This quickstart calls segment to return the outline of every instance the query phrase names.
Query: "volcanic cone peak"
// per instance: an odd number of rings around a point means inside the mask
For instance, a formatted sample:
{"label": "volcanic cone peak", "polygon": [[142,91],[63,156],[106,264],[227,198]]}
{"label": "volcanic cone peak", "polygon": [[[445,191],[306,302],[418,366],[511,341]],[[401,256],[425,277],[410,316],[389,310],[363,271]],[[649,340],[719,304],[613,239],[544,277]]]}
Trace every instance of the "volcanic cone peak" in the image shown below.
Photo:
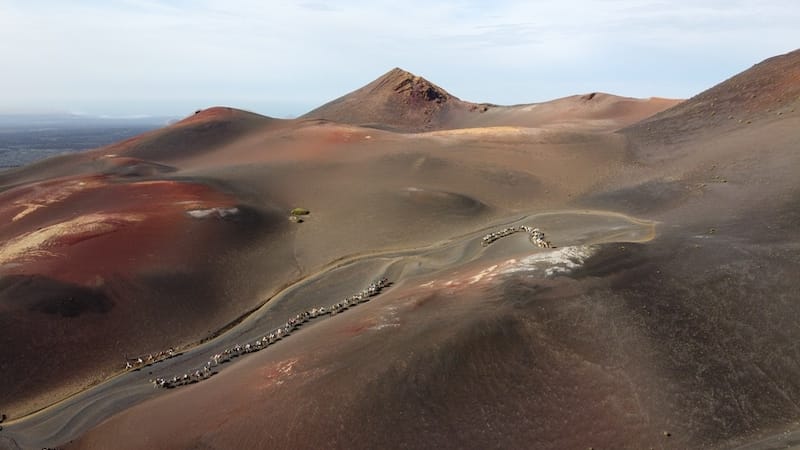
{"label": "volcanic cone peak", "polygon": [[375,87],[375,91],[383,90],[388,88],[402,96],[411,99],[429,102],[443,103],[451,99],[457,99],[442,88],[421,77],[399,68],[394,68],[378,79]]}
{"label": "volcanic cone peak", "polygon": [[451,115],[462,110],[466,112],[471,104],[463,102],[440,87],[421,77],[401,69],[394,68],[365,86],[330,102],[308,113],[304,117],[330,120],[343,123],[390,128],[401,131],[423,131],[446,128]]}

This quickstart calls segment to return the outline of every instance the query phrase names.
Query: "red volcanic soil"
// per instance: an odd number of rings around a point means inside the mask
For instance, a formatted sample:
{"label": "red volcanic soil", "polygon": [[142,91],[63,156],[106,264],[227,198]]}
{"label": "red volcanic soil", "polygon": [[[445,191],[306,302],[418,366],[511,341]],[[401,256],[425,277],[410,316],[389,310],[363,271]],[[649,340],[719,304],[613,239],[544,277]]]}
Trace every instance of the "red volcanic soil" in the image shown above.
{"label": "red volcanic soil", "polygon": [[199,339],[236,318],[259,301],[254,295],[244,308],[218,294],[225,284],[214,281],[227,272],[217,259],[241,246],[253,234],[252,226],[263,226],[257,214],[235,197],[209,184],[184,180],[128,179],[106,174],[53,179],[0,192],[0,315],[0,328],[9,345],[0,346],[0,390],[4,412],[16,415],[42,406],[120,369],[125,354],[136,355]]}
{"label": "red volcanic soil", "polygon": [[[65,282],[85,284],[104,276],[132,271],[134,266],[143,264],[143,259],[152,258],[184,232],[192,221],[187,211],[235,207],[236,199],[201,184],[166,180],[138,181],[123,183],[115,182],[106,176],[96,176],[59,179],[5,191],[0,196],[0,220],[7,225],[0,229],[0,260],[3,264],[0,275],[22,275],[35,273]],[[169,258],[179,256],[174,254],[158,254],[159,263],[170,264]]]}

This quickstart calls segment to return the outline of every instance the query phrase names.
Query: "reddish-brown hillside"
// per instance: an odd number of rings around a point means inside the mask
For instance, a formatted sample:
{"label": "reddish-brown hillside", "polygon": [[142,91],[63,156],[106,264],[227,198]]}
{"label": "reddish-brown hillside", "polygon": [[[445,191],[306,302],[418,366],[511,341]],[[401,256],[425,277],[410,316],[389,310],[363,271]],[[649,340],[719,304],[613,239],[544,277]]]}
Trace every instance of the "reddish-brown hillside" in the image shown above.
{"label": "reddish-brown hillside", "polygon": [[166,161],[185,156],[219,148],[252,131],[280,120],[242,110],[225,107],[215,107],[198,111],[194,114],[170,126],[141,135],[104,148],[103,152],[151,160]]}
{"label": "reddish-brown hillside", "polygon": [[429,81],[399,68],[395,68],[365,86],[309,112],[304,117],[330,120],[343,123],[391,128],[403,131],[421,131],[439,129],[448,121],[448,116],[457,111],[467,111],[478,106],[461,100]]}

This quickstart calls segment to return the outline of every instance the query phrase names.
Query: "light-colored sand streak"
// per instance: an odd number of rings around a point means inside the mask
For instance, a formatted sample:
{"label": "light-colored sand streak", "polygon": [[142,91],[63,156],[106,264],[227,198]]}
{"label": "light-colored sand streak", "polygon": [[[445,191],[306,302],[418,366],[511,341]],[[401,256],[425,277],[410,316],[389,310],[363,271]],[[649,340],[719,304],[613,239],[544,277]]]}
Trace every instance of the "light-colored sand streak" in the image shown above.
{"label": "light-colored sand streak", "polygon": [[94,214],[87,214],[62,222],[44,227],[38,230],[23,234],[0,244],[0,264],[58,256],[60,247],[64,246],[63,240],[75,242],[89,239],[113,232],[124,227],[144,220],[144,215],[132,213],[96,213]]}

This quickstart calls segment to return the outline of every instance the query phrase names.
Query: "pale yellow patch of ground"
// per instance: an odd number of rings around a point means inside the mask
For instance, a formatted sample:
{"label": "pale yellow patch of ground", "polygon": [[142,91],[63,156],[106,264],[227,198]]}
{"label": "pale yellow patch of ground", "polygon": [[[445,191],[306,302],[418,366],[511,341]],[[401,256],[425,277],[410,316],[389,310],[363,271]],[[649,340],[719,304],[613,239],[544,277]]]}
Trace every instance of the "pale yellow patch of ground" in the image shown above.
{"label": "pale yellow patch of ground", "polygon": [[13,202],[13,206],[25,208],[12,218],[12,221],[17,221],[34,212],[40,209],[56,203],[60,202],[81,191],[95,188],[101,185],[101,181],[88,179],[89,180],[76,180],[50,187],[34,190],[35,198],[26,197]]}
{"label": "pale yellow patch of ground", "polygon": [[109,214],[100,214],[96,213],[78,217],[42,228],[31,232],[25,233],[0,244],[0,265],[25,260],[54,257],[58,255],[56,248],[56,240],[70,236],[82,235],[86,238],[96,237],[116,230],[126,225],[143,221],[145,216],[141,214],[125,214],[121,213]]}

